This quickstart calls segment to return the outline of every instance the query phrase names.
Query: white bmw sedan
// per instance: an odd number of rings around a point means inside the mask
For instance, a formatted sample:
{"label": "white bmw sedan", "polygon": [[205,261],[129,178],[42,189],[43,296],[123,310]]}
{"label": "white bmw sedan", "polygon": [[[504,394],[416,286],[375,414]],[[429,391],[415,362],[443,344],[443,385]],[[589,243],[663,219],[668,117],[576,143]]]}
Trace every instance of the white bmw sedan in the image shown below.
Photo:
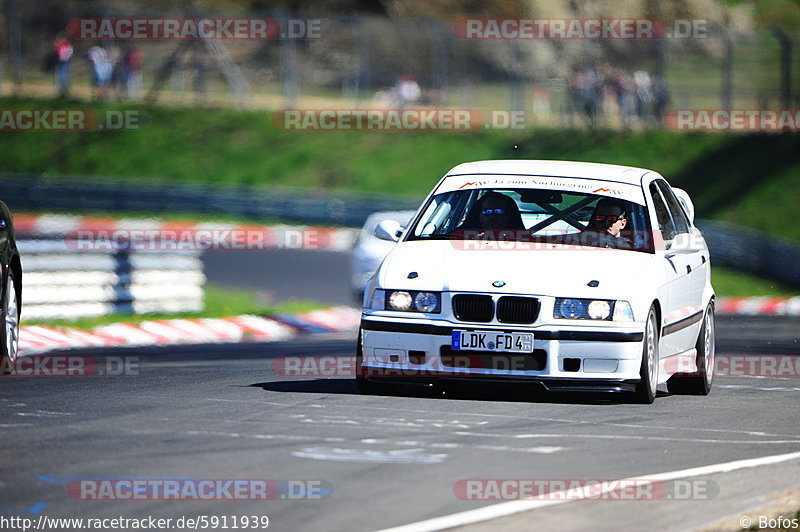
{"label": "white bmw sedan", "polygon": [[714,361],[714,292],[710,282],[709,252],[702,236],[693,224],[694,208],[686,192],[671,187],[661,175],[650,170],[605,164],[528,160],[503,160],[466,163],[456,166],[435,186],[406,228],[389,219],[376,227],[377,237],[397,242],[365,289],[357,355],[357,384],[363,393],[387,392],[398,382],[432,384],[445,379],[532,382],[549,390],[630,392],[641,402],[653,403],[658,385],[665,383],[669,392],[705,395],[711,390]]}

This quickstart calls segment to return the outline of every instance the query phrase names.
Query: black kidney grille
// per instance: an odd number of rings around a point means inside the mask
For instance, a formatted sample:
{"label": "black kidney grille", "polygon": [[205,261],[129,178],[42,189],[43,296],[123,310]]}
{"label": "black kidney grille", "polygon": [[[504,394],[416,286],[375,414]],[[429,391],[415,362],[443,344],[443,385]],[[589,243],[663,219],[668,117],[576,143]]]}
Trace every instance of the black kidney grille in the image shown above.
{"label": "black kidney grille", "polygon": [[493,317],[493,304],[491,296],[483,295],[460,294],[453,297],[453,308],[456,318],[462,321],[475,322],[490,322]]}
{"label": "black kidney grille", "polygon": [[534,322],[537,317],[539,305],[537,298],[504,296],[499,299],[497,307],[497,318],[499,322],[508,323],[529,324]]}

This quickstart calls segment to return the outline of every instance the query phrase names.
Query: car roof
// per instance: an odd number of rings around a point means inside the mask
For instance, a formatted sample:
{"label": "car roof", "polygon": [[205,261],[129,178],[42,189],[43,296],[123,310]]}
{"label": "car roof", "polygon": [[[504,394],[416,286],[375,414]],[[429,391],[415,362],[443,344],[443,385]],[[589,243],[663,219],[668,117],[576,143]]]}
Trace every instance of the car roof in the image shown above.
{"label": "car roof", "polygon": [[520,175],[579,178],[611,181],[640,186],[642,176],[653,171],[640,168],[619,165],[585,162],[546,160],[486,160],[459,164],[450,170],[444,180],[451,176],[476,175]]}

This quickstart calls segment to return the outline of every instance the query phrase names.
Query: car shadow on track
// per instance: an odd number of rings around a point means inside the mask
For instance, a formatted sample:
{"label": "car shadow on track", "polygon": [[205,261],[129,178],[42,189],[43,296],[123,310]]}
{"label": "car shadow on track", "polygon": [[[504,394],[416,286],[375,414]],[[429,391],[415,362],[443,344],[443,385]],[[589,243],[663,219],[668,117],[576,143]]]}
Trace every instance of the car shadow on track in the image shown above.
{"label": "car shadow on track", "polygon": [[[547,391],[529,385],[519,384],[500,385],[481,383],[475,383],[467,385],[454,383],[442,385],[427,386],[417,385],[400,385],[390,393],[378,394],[383,396],[471,401],[492,401],[591,405],[630,404],[635,402],[631,394],[617,393],[602,393],[592,392],[574,393]],[[287,393],[320,393],[369,396],[359,392],[353,379],[311,379],[309,380],[292,380],[255,383],[250,385],[267,391]],[[657,397],[662,398],[672,397],[668,393],[659,391]]]}

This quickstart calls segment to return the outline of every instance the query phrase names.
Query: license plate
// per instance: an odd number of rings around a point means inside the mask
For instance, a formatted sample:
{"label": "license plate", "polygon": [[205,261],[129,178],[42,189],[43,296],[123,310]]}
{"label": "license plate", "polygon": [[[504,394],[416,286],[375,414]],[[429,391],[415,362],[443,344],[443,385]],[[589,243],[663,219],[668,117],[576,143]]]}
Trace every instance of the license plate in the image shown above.
{"label": "license plate", "polygon": [[469,351],[484,351],[529,353],[533,351],[533,333],[511,333],[488,331],[473,331],[453,330],[451,340],[451,348],[454,350]]}

